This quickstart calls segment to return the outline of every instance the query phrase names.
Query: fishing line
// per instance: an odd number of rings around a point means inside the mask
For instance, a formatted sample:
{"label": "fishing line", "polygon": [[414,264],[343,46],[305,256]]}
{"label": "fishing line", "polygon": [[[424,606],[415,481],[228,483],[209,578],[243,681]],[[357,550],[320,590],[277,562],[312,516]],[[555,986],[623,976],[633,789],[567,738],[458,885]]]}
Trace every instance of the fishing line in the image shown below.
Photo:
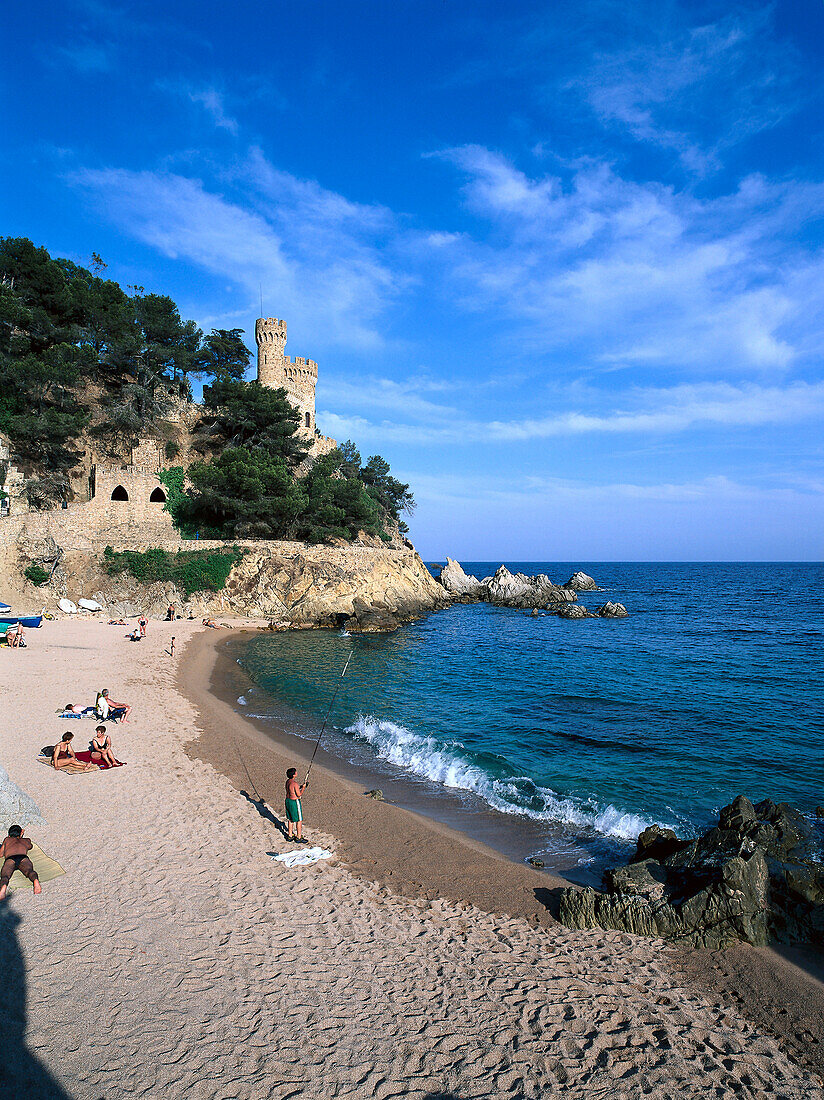
{"label": "fishing line", "polygon": [[350,651],[340,677],[333,694],[318,738],[309,764],[304,782],[304,786],[308,783],[310,772],[321,740],[327,724],[334,703],[352,657],[354,651]]}

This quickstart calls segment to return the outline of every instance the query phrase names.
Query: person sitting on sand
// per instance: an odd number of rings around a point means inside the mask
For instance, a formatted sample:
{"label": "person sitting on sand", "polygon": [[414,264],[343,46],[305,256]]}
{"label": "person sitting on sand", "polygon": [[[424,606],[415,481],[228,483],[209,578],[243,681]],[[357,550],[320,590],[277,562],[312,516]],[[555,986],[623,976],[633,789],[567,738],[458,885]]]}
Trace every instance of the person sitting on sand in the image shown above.
{"label": "person sitting on sand", "polygon": [[5,898],[10,879],[15,870],[19,870],[32,882],[35,895],[41,893],[42,888],[39,879],[28,854],[33,846],[32,841],[24,837],[22,826],[14,824],[9,827],[7,836],[0,845],[0,900]]}
{"label": "person sitting on sand", "polygon": [[84,771],[97,770],[95,764],[81,762],[77,758],[71,742],[73,739],[73,734],[67,731],[63,735],[61,740],[54,748],[52,754],[52,765],[56,770],[73,764]]}
{"label": "person sitting on sand", "polygon": [[9,646],[13,648],[26,647],[23,635],[24,629],[20,623],[17,623],[16,626],[12,626],[7,632],[6,637]]}
{"label": "person sitting on sand", "polygon": [[111,738],[108,734],[105,725],[98,725],[95,734],[89,745],[92,761],[97,764],[103,763],[111,767],[122,766],[122,762],[117,761],[113,753]]}
{"label": "person sitting on sand", "polygon": [[286,786],[285,811],[287,822],[287,839],[292,839],[302,843],[302,810],[301,797],[308,784],[308,779],[303,785],[299,784],[296,778],[296,768],[289,768],[286,773]]}
{"label": "person sitting on sand", "polygon": [[127,721],[132,708],[129,704],[114,702],[109,696],[108,689],[104,689],[97,695],[96,706],[96,711],[99,717],[104,721],[108,720],[115,721],[119,720],[123,722]]}
{"label": "person sitting on sand", "polygon": [[133,631],[129,634],[127,636],[131,641],[136,642],[142,641],[143,635],[140,630],[139,627],[135,627]]}
{"label": "person sitting on sand", "polygon": [[75,714],[84,717],[95,715],[96,711],[94,706],[83,707],[69,703],[64,706],[63,711],[64,714]]}

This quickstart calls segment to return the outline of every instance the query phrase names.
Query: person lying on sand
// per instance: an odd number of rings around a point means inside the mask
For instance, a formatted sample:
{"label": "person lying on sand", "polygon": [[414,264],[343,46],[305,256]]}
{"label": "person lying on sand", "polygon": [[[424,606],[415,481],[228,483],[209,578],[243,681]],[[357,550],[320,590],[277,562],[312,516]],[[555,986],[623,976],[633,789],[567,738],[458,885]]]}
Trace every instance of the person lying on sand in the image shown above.
{"label": "person lying on sand", "polygon": [[213,619],[205,618],[202,621],[203,625],[210,628],[217,628],[218,625]]}
{"label": "person lying on sand", "polygon": [[52,754],[52,766],[58,770],[63,767],[73,764],[85,771],[96,770],[96,765],[79,761],[71,744],[73,737],[72,732],[65,732],[61,740],[54,748]]}
{"label": "person lying on sand", "polygon": [[110,738],[104,725],[98,725],[96,729],[94,738],[90,742],[89,747],[92,761],[97,764],[103,763],[111,767],[122,766],[121,762],[117,761],[113,753],[112,743]]}
{"label": "person lying on sand", "polygon": [[0,900],[5,898],[9,882],[15,870],[19,870],[32,882],[35,895],[41,893],[42,889],[39,879],[28,854],[32,847],[32,841],[24,836],[22,827],[16,824],[9,827],[7,836],[0,845]]}
{"label": "person lying on sand", "polygon": [[64,706],[63,711],[64,714],[76,714],[85,717],[96,713],[94,706],[80,707],[82,706],[69,703]]}
{"label": "person lying on sand", "polygon": [[108,625],[117,625],[121,626],[124,625],[128,625],[125,619],[121,618],[117,620],[111,619],[108,621]]}
{"label": "person lying on sand", "polygon": [[127,721],[132,708],[129,704],[114,702],[109,695],[108,689],[103,689],[98,695],[96,701],[96,712],[101,719],[115,721],[120,720],[123,722]]}
{"label": "person lying on sand", "polygon": [[[296,768],[289,768],[286,773],[286,786],[285,811],[287,822],[287,839],[292,839],[302,843],[302,811],[301,796],[308,785],[308,781],[302,785],[296,780]],[[297,834],[293,836],[293,830]]]}

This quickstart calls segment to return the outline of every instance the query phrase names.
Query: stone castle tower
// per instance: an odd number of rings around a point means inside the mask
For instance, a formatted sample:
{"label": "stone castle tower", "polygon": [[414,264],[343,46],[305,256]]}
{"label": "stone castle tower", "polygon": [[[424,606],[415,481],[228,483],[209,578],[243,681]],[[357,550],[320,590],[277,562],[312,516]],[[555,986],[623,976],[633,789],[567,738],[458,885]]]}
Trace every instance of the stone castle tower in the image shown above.
{"label": "stone castle tower", "polygon": [[314,432],[316,427],[315,416],[315,392],[318,370],[316,361],[300,357],[291,358],[285,354],[287,335],[286,321],[274,318],[258,318],[255,327],[255,336],[258,349],[257,379],[260,384],[274,388],[284,388],[290,401],[301,414],[301,425],[304,431]]}

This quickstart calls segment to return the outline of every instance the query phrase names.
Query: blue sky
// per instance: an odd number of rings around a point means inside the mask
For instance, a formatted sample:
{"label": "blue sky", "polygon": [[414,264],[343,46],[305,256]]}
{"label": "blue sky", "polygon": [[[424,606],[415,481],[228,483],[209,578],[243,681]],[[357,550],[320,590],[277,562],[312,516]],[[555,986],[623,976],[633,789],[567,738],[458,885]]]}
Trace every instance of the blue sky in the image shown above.
{"label": "blue sky", "polygon": [[264,312],[288,320],[290,353],[319,361],[318,422],[323,431],[385,456],[418,498],[411,534],[424,557],[539,561],[820,559],[824,513],[824,255],[823,4],[811,3],[485,2],[481,0],[333,0],[140,3],[59,0],[48,7],[13,5],[4,14],[6,44],[0,141],[0,233],[25,236],[81,263],[98,251],[116,280],[166,294],[203,327],[243,327],[251,338],[262,286]]}

